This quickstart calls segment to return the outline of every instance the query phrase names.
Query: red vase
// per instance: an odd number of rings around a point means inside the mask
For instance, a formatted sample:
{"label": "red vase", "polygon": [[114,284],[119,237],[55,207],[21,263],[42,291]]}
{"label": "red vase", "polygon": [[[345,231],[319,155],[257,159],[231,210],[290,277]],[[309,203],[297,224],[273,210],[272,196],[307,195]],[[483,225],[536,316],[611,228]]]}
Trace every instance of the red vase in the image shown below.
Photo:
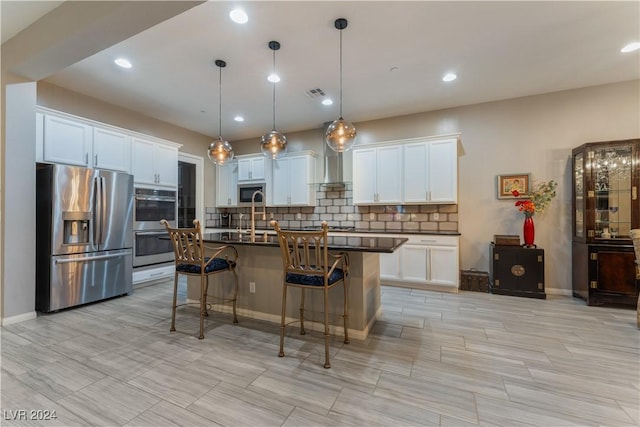
{"label": "red vase", "polygon": [[525,216],[523,231],[523,235],[525,246],[534,246],[535,231],[534,226],[533,218],[530,216]]}

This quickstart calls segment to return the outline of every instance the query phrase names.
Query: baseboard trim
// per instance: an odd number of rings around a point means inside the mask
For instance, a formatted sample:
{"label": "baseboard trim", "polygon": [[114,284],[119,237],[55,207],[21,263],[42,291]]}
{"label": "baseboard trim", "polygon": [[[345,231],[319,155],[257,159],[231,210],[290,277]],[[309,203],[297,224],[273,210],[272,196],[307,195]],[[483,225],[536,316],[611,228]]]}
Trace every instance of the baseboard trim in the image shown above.
{"label": "baseboard trim", "polygon": [[[242,308],[237,308],[237,315],[242,317],[264,321],[277,324],[278,328],[281,320],[280,315],[265,313]],[[366,326],[364,330],[356,330],[349,328],[349,338],[360,340],[366,339],[371,329],[377,320],[382,314],[382,307],[379,307],[375,315]],[[324,331],[324,327],[323,323],[311,321],[305,318],[305,329],[322,332]],[[232,314],[232,307],[227,304],[212,304],[211,308],[217,311],[228,314]],[[344,327],[335,325],[329,325],[331,335],[344,336]],[[300,320],[296,318],[285,317],[286,325]],[[187,304],[199,304],[199,300],[187,299]]]}
{"label": "baseboard trim", "polygon": [[556,295],[572,297],[573,295],[572,290],[560,288],[552,288],[546,287],[545,289],[545,293],[551,295]]}
{"label": "baseboard trim", "polygon": [[1,319],[1,325],[4,326],[22,322],[25,321],[34,319],[37,317],[37,313],[34,311],[8,317]]}

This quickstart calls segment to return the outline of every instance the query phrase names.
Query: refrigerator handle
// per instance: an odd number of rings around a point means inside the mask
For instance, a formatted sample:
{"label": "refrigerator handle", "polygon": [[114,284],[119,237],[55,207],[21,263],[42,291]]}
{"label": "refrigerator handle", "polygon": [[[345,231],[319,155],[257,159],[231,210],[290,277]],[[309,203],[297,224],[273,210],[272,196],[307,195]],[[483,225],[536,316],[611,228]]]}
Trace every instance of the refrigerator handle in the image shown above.
{"label": "refrigerator handle", "polygon": [[93,227],[94,231],[94,244],[98,245],[102,243],[102,230],[103,232],[102,223],[103,219],[102,202],[102,177],[94,177],[95,200],[94,219],[95,219]]}
{"label": "refrigerator handle", "polygon": [[106,180],[102,175],[99,179],[100,179],[100,191],[101,207],[100,205],[101,212],[100,217],[101,215],[100,222],[100,239],[99,243],[100,245],[104,244],[105,225],[106,217],[107,198],[106,193]]}

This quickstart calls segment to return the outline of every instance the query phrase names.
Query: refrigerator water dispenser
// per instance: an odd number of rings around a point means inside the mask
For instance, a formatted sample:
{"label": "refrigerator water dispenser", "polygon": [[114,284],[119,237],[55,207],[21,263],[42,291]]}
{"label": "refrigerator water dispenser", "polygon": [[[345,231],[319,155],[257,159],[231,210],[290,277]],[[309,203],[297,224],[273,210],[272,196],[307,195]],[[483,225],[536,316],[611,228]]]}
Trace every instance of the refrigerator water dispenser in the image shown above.
{"label": "refrigerator water dispenser", "polygon": [[64,223],[63,232],[63,243],[69,245],[76,245],[89,244],[89,234],[90,212],[63,212],[63,216],[62,218]]}

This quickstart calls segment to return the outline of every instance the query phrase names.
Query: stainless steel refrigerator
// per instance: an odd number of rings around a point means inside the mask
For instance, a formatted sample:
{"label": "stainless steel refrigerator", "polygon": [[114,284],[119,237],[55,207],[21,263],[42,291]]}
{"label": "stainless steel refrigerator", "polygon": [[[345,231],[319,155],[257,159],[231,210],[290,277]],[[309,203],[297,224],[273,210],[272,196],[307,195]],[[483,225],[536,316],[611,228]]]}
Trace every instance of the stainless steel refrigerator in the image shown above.
{"label": "stainless steel refrigerator", "polygon": [[37,177],[36,228],[36,310],[48,312],[126,294],[132,291],[133,201],[133,176],[123,173],[60,165],[38,164],[36,173]]}

